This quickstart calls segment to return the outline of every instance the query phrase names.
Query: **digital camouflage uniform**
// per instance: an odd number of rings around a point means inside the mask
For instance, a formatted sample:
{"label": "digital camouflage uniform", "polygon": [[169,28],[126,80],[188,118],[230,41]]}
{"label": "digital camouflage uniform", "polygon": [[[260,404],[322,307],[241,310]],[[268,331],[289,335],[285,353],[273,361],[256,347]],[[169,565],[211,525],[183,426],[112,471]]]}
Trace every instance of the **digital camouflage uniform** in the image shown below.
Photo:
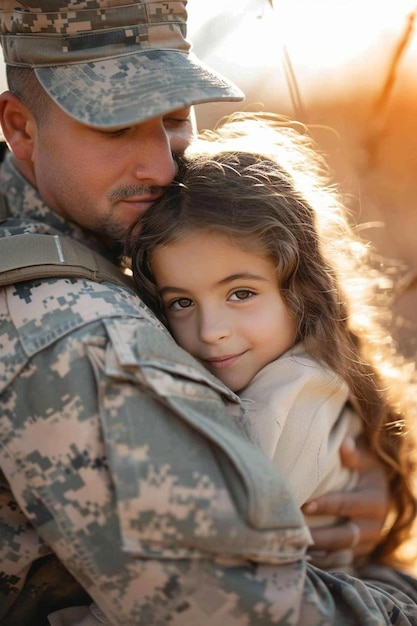
{"label": "digital camouflage uniform", "polygon": [[[117,285],[73,278],[57,278],[20,282],[0,289],[0,378],[1,382],[0,457],[2,472],[0,535],[1,584],[0,623],[4,626],[42,626],[55,609],[95,601],[110,623],[120,626],[169,624],[189,626],[226,624],[232,626],[279,624],[283,626],[417,624],[417,606],[399,592],[378,591],[344,575],[332,576],[306,565],[304,554],[310,539],[302,519],[277,470],[248,441],[237,398],[177,346],[130,289]],[[35,190],[19,175],[8,158],[2,166],[0,189],[7,199],[10,217],[0,225],[1,238],[26,233],[62,234],[102,250],[77,227],[63,220],[44,205]]]}

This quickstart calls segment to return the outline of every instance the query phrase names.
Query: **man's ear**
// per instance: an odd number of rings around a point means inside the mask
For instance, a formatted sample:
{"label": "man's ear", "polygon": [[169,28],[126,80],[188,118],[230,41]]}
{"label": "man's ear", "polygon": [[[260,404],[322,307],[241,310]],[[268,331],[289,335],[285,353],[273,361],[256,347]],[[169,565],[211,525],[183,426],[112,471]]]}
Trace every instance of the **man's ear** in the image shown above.
{"label": "man's ear", "polygon": [[6,91],[0,94],[0,121],[4,138],[17,159],[24,161],[32,160],[34,133],[36,130],[36,124],[33,116],[20,99],[9,91]]}

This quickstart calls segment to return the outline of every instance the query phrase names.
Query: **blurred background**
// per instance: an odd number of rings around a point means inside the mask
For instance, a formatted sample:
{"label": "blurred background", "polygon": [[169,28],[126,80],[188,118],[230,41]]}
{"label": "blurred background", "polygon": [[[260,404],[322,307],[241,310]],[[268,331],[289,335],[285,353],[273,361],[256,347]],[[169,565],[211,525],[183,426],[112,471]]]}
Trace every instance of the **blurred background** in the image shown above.
{"label": "blurred background", "polygon": [[417,346],[417,18],[417,2],[408,0],[226,0],[189,0],[189,35],[199,57],[237,83],[247,95],[244,103],[199,105],[196,109],[199,128],[211,127],[224,114],[240,109],[274,111],[305,123],[327,158],[336,180],[340,185],[356,221],[369,225],[363,235],[372,241],[381,254],[404,264],[398,284],[394,313],[401,323],[395,332],[404,352],[415,355]]}
{"label": "blurred background", "polygon": [[[319,147],[323,151],[357,221],[368,225],[364,235],[371,240],[382,255],[403,263],[394,312],[401,320],[401,326],[395,332],[404,352],[415,355],[417,346],[417,37],[417,0],[250,0],[188,0],[189,36],[199,57],[237,83],[246,94],[245,103],[211,104],[196,107],[198,127],[211,128],[223,115],[239,109],[272,111],[283,114],[307,124]],[[4,69],[0,57],[0,86],[5,88]]]}

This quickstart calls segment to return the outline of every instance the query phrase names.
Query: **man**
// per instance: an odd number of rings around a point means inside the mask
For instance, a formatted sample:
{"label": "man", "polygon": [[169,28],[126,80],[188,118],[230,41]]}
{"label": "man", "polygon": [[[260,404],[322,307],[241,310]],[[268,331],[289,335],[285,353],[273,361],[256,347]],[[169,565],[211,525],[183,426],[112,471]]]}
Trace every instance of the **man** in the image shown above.
{"label": "man", "polygon": [[[0,0],[0,27],[10,90],[0,96],[0,120],[10,149],[1,170],[2,215],[1,236],[11,247],[2,249],[2,266],[11,268],[0,291],[1,414],[0,419],[2,597],[0,615],[2,626],[43,625],[47,623],[79,623],[95,617],[116,625],[153,624],[346,624],[417,623],[417,607],[392,587],[380,591],[353,579],[327,575],[306,565],[305,552],[311,538],[280,475],[246,438],[244,418],[236,397],[178,348],[121,277],[109,268],[105,282],[74,275],[69,267],[82,265],[89,252],[99,268],[115,267],[126,228],[157,198],[176,173],[172,152],[183,151],[191,137],[190,104],[241,97],[239,90],[191,57],[185,35],[185,1],[120,0],[116,7],[106,0],[29,2]],[[50,264],[25,280],[12,267],[17,248],[31,266],[51,243],[60,268]]]}

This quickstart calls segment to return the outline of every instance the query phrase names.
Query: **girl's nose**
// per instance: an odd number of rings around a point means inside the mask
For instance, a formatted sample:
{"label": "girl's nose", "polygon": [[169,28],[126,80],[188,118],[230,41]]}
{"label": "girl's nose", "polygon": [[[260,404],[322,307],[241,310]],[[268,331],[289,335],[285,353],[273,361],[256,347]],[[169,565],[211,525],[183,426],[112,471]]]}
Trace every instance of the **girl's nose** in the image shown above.
{"label": "girl's nose", "polygon": [[213,311],[210,312],[206,311],[200,314],[199,325],[199,339],[205,343],[216,343],[230,336],[230,328],[228,323],[226,317],[219,312]]}

